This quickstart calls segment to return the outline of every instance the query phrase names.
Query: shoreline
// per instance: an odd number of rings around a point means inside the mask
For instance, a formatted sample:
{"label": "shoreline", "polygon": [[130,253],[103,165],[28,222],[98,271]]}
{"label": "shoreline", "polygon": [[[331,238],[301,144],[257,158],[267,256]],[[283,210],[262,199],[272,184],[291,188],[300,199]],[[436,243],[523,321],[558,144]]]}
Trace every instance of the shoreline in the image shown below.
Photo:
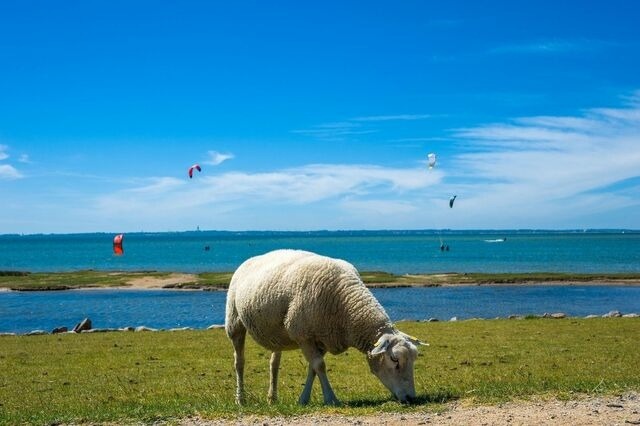
{"label": "shoreline", "polygon": [[[88,271],[44,273],[24,273],[20,275],[0,275],[0,293],[13,291],[24,292],[32,291],[99,290],[169,290],[192,291],[226,291],[231,274],[227,272],[198,274],[192,273],[161,273],[150,271],[138,272]],[[415,274],[395,275],[377,272],[362,272],[362,278],[368,288],[457,287],[490,286],[494,287],[505,286],[614,286],[631,287],[640,286],[640,274],[604,274],[565,274],[561,277],[552,273],[488,274]]]}

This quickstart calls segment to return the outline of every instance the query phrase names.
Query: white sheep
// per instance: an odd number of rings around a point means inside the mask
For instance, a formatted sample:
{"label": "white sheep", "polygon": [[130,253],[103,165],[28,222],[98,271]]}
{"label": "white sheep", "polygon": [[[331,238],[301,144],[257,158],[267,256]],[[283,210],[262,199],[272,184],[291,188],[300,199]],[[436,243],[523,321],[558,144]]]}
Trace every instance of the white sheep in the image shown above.
{"label": "white sheep", "polygon": [[237,382],[236,403],[244,403],[244,352],[245,338],[247,331],[256,342],[273,352],[270,361],[270,384],[268,396],[270,402],[277,401],[277,378],[282,351],[300,348],[309,363],[308,376],[298,403],[307,404],[310,399],[312,385],[316,375],[320,380],[325,404],[339,404],[327,378],[324,359],[325,353],[340,354],[352,346],[367,354],[370,369],[400,402],[409,402],[415,398],[413,368],[417,355],[416,345],[421,342],[397,330],[380,304],[363,283],[356,269],[348,262],[298,250],[277,250],[247,260],[234,272],[227,295],[225,329],[234,346]]}

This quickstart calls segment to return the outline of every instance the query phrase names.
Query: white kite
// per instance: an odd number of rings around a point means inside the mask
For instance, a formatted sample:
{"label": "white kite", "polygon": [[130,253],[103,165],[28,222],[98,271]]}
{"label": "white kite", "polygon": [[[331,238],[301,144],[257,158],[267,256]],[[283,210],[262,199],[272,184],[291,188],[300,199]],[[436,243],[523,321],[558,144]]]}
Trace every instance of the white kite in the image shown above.
{"label": "white kite", "polygon": [[428,165],[429,169],[432,169],[436,164],[436,154],[432,153],[429,153],[427,157],[428,159]]}

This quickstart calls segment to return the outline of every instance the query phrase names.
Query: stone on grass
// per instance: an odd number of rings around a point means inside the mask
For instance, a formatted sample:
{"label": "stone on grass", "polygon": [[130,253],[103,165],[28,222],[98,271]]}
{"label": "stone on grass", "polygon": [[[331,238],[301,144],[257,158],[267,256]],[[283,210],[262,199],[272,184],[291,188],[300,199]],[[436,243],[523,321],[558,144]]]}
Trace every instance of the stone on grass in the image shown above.
{"label": "stone on grass", "polygon": [[92,327],[92,323],[90,319],[89,318],[85,318],[79,323],[74,327],[73,331],[77,333],[90,330]]}
{"label": "stone on grass", "polygon": [[139,326],[135,328],[135,332],[156,331],[158,330],[149,327],[143,326]]}

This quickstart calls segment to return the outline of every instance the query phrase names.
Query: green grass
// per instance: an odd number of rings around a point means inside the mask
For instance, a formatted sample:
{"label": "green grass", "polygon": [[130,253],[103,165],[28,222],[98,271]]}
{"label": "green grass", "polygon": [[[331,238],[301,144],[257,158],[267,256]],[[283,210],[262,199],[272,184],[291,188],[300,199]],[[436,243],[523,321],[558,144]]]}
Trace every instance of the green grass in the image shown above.
{"label": "green grass", "polygon": [[23,291],[30,290],[59,290],[79,288],[105,287],[126,286],[128,281],[136,278],[147,277],[156,277],[160,278],[168,276],[170,273],[155,272],[151,271],[135,272],[108,272],[89,270],[82,271],[49,273],[20,273],[9,271],[0,271],[0,287]]}
{"label": "green grass", "polygon": [[90,422],[148,422],[174,419],[196,414],[209,418],[235,418],[239,413],[263,415],[296,415],[308,413],[363,415],[383,411],[405,412],[435,410],[443,403],[458,399],[490,403],[538,396],[568,398],[575,394],[609,394],[640,389],[640,352],[638,348],[640,321],[632,318],[613,319],[515,320],[476,320],[457,322],[424,323],[410,322],[398,324],[402,330],[430,342],[430,347],[423,347],[416,364],[415,378],[419,404],[407,407],[393,401],[388,392],[369,371],[363,354],[353,350],[337,356],[326,355],[328,374],[335,391],[344,404],[341,408],[322,407],[320,389],[316,382],[311,406],[299,407],[296,403],[306,376],[306,365],[299,351],[284,352],[279,383],[280,403],[271,406],[266,403],[269,353],[248,339],[246,372],[247,406],[240,408],[233,403],[235,384],[232,348],[222,329],[178,332],[126,333],[0,337],[0,424],[28,423],[43,424]]}
{"label": "green grass", "polygon": [[[514,274],[506,273],[485,274],[481,273],[460,274],[456,273],[438,274],[410,274],[398,275],[380,271],[365,271],[360,273],[364,282],[370,286],[431,286],[450,285],[517,284],[553,282],[615,282],[632,281],[640,284],[640,274],[634,273],[602,274],[582,274],[548,273],[543,272]],[[88,270],[82,271],[47,273],[34,273],[14,271],[0,271],[0,287],[23,291],[32,290],[59,290],[92,287],[111,287],[126,286],[134,279],[147,277],[166,278],[170,273],[149,271],[131,272],[112,272]],[[206,272],[194,275],[193,281],[168,285],[167,288],[227,289],[233,272]]]}

